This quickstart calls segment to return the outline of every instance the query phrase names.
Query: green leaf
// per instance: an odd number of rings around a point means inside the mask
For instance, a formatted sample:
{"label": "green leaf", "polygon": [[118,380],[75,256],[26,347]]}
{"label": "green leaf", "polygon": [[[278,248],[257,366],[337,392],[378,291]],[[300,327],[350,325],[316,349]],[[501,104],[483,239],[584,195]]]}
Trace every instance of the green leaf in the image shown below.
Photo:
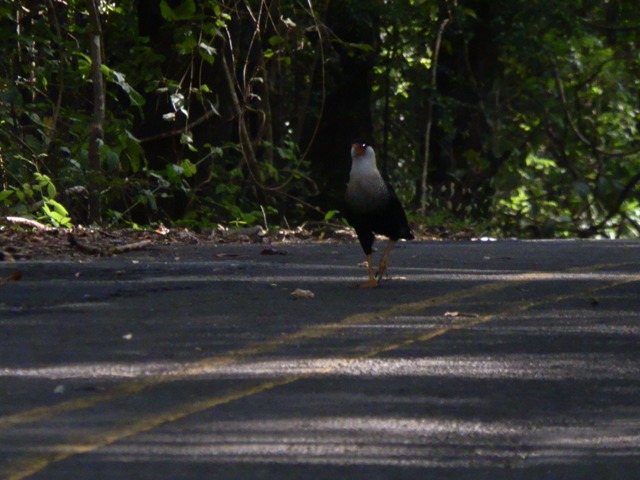
{"label": "green leaf", "polygon": [[276,47],[283,44],[284,40],[281,36],[277,35],[273,35],[275,36],[272,36],[267,40],[269,45],[273,47]]}
{"label": "green leaf", "polygon": [[191,177],[197,173],[197,168],[189,159],[185,159],[179,164],[182,169],[182,175],[187,178]]}
{"label": "green leaf", "polygon": [[463,14],[472,18],[476,19],[478,18],[477,13],[473,10],[469,8],[463,8],[462,10]]}
{"label": "green leaf", "polygon": [[49,198],[52,199],[56,197],[57,191],[55,185],[51,182],[50,181],[47,185],[47,193]]}
{"label": "green leaf", "polygon": [[161,0],[160,5],[161,14],[164,19],[168,21],[172,21],[187,20],[193,18],[196,12],[196,8],[194,0],[186,0],[175,8],[171,8],[167,3],[166,0]]}
{"label": "green leaf", "polygon": [[165,174],[167,179],[173,183],[177,183],[180,177],[182,176],[183,172],[182,168],[178,165],[174,164],[168,164],[165,169]]}
{"label": "green leaf", "polygon": [[0,202],[5,200],[12,196],[14,193],[14,191],[10,190],[2,190],[4,191],[0,191]]}
{"label": "green leaf", "polygon": [[198,46],[200,50],[200,54],[202,58],[210,64],[212,64],[215,60],[216,49],[213,47],[201,41]]}
{"label": "green leaf", "polygon": [[191,19],[195,15],[196,11],[196,6],[194,0],[186,0],[173,10],[176,15],[178,20],[184,20]]}
{"label": "green leaf", "polygon": [[128,96],[131,102],[135,106],[141,106],[145,104],[145,100],[143,96],[136,91],[126,80],[125,74],[109,68],[103,65],[103,72],[108,72],[108,74],[105,74],[107,80],[116,83]]}
{"label": "green leaf", "polygon": [[102,144],[100,149],[101,159],[106,169],[110,171],[115,171],[120,169],[121,165],[120,161],[120,157],[117,152],[113,150],[106,144]]}
{"label": "green leaf", "polygon": [[121,144],[124,145],[124,149],[122,153],[129,161],[129,166],[132,173],[138,172],[144,161],[144,151],[141,146],[139,141],[130,131],[126,130],[118,136]]}
{"label": "green leaf", "polygon": [[336,210],[331,210],[327,212],[324,217],[324,221],[327,222],[331,220],[337,213],[340,213]]}
{"label": "green leaf", "polygon": [[165,0],[161,0],[160,5],[160,9],[162,17],[166,20],[171,21],[175,20],[175,15],[173,11],[166,2]]}
{"label": "green leaf", "polygon": [[52,207],[54,212],[61,216],[68,216],[68,212],[64,206],[58,202],[54,200],[50,199],[47,199],[43,207],[47,205]]}
{"label": "green leaf", "polygon": [[196,34],[193,30],[189,29],[185,30],[183,28],[182,33],[183,33],[181,41],[176,43],[175,47],[180,54],[190,54],[198,45]]}
{"label": "green leaf", "polygon": [[153,211],[157,210],[157,205],[155,196],[151,190],[145,189],[142,193],[145,199],[146,199],[146,203],[149,207]]}
{"label": "green leaf", "polygon": [[35,172],[34,174],[34,178],[37,183],[38,188],[40,188],[40,189],[44,187],[51,182],[50,178],[46,175],[42,174],[39,172]]}

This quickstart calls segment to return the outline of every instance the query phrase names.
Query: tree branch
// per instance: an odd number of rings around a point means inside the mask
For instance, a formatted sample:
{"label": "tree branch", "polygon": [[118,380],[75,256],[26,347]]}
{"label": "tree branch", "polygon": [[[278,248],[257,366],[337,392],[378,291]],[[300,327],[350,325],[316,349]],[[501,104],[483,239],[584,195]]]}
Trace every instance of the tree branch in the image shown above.
{"label": "tree branch", "polygon": [[618,214],[621,207],[624,202],[629,195],[640,181],[640,173],[633,176],[620,193],[614,207],[612,207],[606,217],[597,224],[591,227],[590,227],[589,231],[593,231],[593,232],[601,230],[611,218]]}
{"label": "tree branch", "polygon": [[57,126],[62,106],[63,94],[65,86],[65,80],[64,80],[66,65],[66,59],[64,55],[62,41],[62,30],[55,10],[55,6],[52,0],[48,0],[47,2],[52,13],[54,29],[56,34],[56,37],[60,45],[59,50],[59,65],[58,69],[59,77],[59,84],[55,106],[52,113],[52,119],[49,131],[49,143],[47,147],[48,152],[52,147],[57,134]]}
{"label": "tree branch", "polygon": [[263,191],[260,172],[255,154],[244,117],[243,110],[238,97],[236,90],[234,78],[230,70],[224,52],[222,58],[223,71],[226,79],[233,106],[235,113],[238,118],[240,144],[244,159],[254,183],[257,187],[256,192],[260,203],[266,204],[266,198]]}
{"label": "tree branch", "polygon": [[212,109],[205,113],[197,119],[189,123],[185,126],[166,132],[139,139],[139,143],[144,143],[180,135],[186,131],[188,131],[205,122],[215,115],[219,115],[219,111]]}
{"label": "tree branch", "polygon": [[579,129],[574,120],[569,109],[564,87],[557,68],[554,68],[554,74],[560,97],[567,121],[570,127],[580,142],[589,147],[593,151],[599,154],[609,157],[624,157],[640,153],[640,147],[628,151],[620,152],[610,151],[603,149],[592,143],[580,129]]}
{"label": "tree branch", "polygon": [[442,37],[443,33],[451,18],[446,18],[440,24],[435,41],[434,46],[431,64],[431,96],[429,100],[427,112],[427,119],[425,131],[425,140],[424,159],[421,178],[420,191],[420,214],[424,216],[426,214],[427,196],[428,172],[430,156],[431,133],[433,122],[433,113],[434,97],[436,93],[437,85],[437,70],[438,60]]}
{"label": "tree branch", "polygon": [[586,26],[591,28],[608,31],[631,31],[640,30],[640,25],[628,25],[630,26],[622,25],[614,25],[596,22],[588,21],[583,19],[581,22]]}

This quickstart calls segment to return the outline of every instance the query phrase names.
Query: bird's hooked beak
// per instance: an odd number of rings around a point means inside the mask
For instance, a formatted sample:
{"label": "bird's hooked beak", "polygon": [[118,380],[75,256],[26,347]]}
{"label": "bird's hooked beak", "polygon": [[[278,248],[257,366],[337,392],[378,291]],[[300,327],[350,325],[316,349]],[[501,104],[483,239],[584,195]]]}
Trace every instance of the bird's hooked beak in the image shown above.
{"label": "bird's hooked beak", "polygon": [[365,154],[367,147],[367,145],[363,143],[354,143],[352,144],[351,153],[352,157],[359,156],[361,156]]}

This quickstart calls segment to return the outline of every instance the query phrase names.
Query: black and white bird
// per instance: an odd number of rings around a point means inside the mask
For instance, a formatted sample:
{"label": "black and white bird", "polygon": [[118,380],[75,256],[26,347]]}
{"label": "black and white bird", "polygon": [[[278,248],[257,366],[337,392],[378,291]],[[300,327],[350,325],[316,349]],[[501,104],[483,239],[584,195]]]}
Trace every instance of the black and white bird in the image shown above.
{"label": "black and white bird", "polygon": [[[380,279],[386,274],[388,265],[388,256],[394,245],[399,239],[413,239],[405,212],[397,196],[392,188],[382,177],[377,168],[375,152],[369,144],[357,142],[352,144],[351,149],[352,165],[345,195],[345,216],[347,220],[355,230],[361,246],[366,256],[368,271],[368,281],[360,286],[366,288],[376,288]],[[376,234],[385,235],[389,240],[380,260],[378,269],[374,276],[372,264],[372,248]]]}

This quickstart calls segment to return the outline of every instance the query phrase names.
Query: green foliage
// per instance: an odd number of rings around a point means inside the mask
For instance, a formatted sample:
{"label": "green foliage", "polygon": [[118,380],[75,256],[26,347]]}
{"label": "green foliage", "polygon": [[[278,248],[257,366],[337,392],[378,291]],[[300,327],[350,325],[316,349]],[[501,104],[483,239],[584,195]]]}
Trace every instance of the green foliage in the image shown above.
{"label": "green foliage", "polygon": [[[219,1],[170,3],[161,1],[158,10],[164,22],[159,30],[173,38],[168,49],[160,50],[150,39],[139,34],[135,2],[101,5],[101,20],[104,32],[104,54],[102,73],[106,81],[107,117],[104,126],[104,140],[100,145],[101,170],[90,172],[88,164],[88,129],[92,122],[91,105],[86,105],[91,91],[91,59],[88,53],[85,2],[35,2],[26,7],[0,0],[2,45],[7,54],[1,59],[0,94],[0,173],[5,211],[28,213],[34,209],[32,192],[41,192],[43,187],[33,188],[28,177],[35,167],[63,189],[89,184],[90,178],[100,189],[100,200],[107,220],[118,222],[180,221],[195,227],[218,221],[263,222],[263,212],[256,203],[256,191],[272,187],[289,204],[291,187],[306,190],[307,172],[298,170],[309,166],[300,160],[296,147],[290,139],[254,138],[255,145],[267,153],[260,165],[260,185],[254,185],[237,145],[224,138],[215,146],[189,127],[203,109],[217,117],[220,96],[229,97],[222,85],[212,86],[216,73],[203,75],[203,68],[220,69],[219,53],[229,35],[236,35],[226,27],[233,16],[243,15],[250,20],[251,16]],[[160,115],[169,128],[182,127],[176,136],[178,147],[169,156],[155,156],[149,161],[149,151],[136,133],[155,112],[146,106],[150,98],[154,105],[166,98],[171,108]],[[40,200],[39,211],[54,223],[67,224],[70,215],[82,222],[86,214],[86,206],[67,213],[59,202],[52,195]],[[290,46],[283,35],[270,33],[272,60],[277,61]],[[265,212],[275,216],[282,205],[265,205]],[[180,211],[172,211],[172,203],[184,205]]]}
{"label": "green foliage", "polygon": [[[68,194],[91,185],[98,190],[104,222],[142,225],[158,221],[198,228],[224,223],[257,224],[303,221],[311,215],[331,222],[338,206],[327,202],[316,208],[320,169],[309,160],[308,152],[329,139],[321,137],[327,107],[342,109],[338,100],[351,86],[340,66],[345,59],[367,59],[373,81],[370,99],[373,125],[354,125],[354,131],[373,128],[379,158],[405,205],[419,206],[423,169],[427,171],[427,217],[410,214],[414,220],[458,226],[471,223],[517,236],[634,236],[640,233],[639,177],[640,167],[640,72],[635,3],[631,0],[573,2],[509,0],[464,2],[419,1],[364,4],[360,2],[295,2],[160,0],[156,11],[140,13],[138,1],[100,3],[106,106],[99,170],[89,169],[89,130],[93,123],[91,69],[86,2],[0,2],[0,200],[4,214],[26,215],[62,226],[87,222],[86,197]],[[344,15],[331,15],[332,8],[361,19],[362,25],[352,25]],[[352,30],[365,27],[374,31],[368,42]],[[433,128],[427,145],[427,123]]]}
{"label": "green foliage", "polygon": [[71,219],[66,208],[56,200],[57,190],[51,179],[46,175],[35,171],[31,182],[26,182],[19,186],[12,186],[5,190],[0,191],[0,204],[7,215],[18,215],[36,219],[50,224],[56,227],[72,227]]}
{"label": "green foliage", "polygon": [[[639,233],[637,204],[632,193],[636,181],[634,177],[640,168],[640,152],[632,146],[638,144],[637,118],[638,112],[637,97],[640,85],[636,78],[640,65],[637,61],[627,61],[622,32],[609,38],[596,28],[584,28],[584,23],[597,22],[600,7],[594,7],[580,25],[570,20],[570,9],[563,6],[540,15],[543,21],[534,27],[517,13],[514,34],[518,40],[504,49],[505,73],[503,83],[529,95],[520,95],[513,107],[517,113],[510,121],[513,126],[514,138],[523,137],[527,142],[519,145],[515,142],[511,159],[493,180],[497,191],[492,202],[496,225],[515,235],[552,236],[594,235],[610,237],[635,236]],[[526,56],[516,54],[526,37],[537,47]]]}
{"label": "green foliage", "polygon": [[[411,196],[421,193],[414,187],[424,165],[425,118],[432,107],[434,126],[429,152],[428,222],[443,220],[443,215],[473,222],[485,218],[506,235],[527,236],[636,236],[639,232],[636,175],[640,170],[640,137],[637,125],[640,63],[637,54],[637,32],[632,21],[635,4],[629,1],[576,3],[505,1],[448,4],[447,9],[438,8],[437,2],[414,2],[409,6],[396,5],[382,16],[380,61],[376,72],[377,137],[387,136],[398,190]],[[438,64],[434,59],[435,37],[444,27]],[[437,67],[437,87],[433,89],[430,83],[433,66]]]}

